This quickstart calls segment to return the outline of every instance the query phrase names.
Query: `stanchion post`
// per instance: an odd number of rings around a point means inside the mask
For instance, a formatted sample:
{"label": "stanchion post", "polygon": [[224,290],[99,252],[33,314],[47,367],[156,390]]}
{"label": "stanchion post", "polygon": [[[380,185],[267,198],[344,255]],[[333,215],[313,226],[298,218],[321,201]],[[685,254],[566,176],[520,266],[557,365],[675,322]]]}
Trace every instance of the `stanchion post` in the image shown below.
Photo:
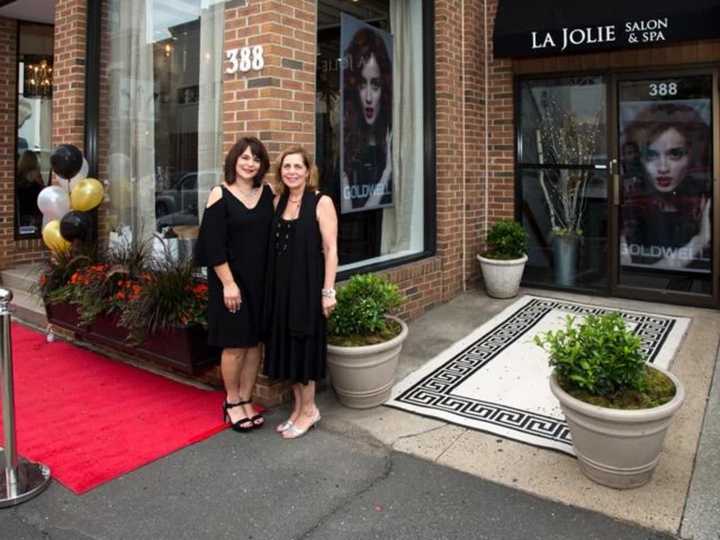
{"label": "stanchion post", "polygon": [[13,506],[31,498],[40,493],[48,485],[50,478],[50,471],[45,465],[26,461],[18,457],[16,446],[14,384],[12,353],[10,302],[13,296],[11,291],[0,288],[0,378],[3,418],[3,443],[2,460],[3,468],[0,475],[0,507]]}

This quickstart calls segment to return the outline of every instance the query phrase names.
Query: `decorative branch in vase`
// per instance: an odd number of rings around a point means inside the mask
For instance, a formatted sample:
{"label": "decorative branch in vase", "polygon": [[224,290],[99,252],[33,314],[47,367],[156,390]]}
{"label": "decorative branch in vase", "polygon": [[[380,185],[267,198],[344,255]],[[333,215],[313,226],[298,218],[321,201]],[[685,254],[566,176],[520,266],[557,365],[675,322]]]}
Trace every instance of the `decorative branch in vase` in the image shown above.
{"label": "decorative branch in vase", "polygon": [[585,121],[581,121],[575,113],[564,111],[556,100],[550,100],[541,113],[540,126],[536,131],[538,161],[541,165],[550,164],[565,167],[554,170],[539,169],[539,181],[548,207],[553,236],[581,236],[583,215],[585,207],[585,194],[591,173],[590,169],[581,169],[577,167],[592,165],[600,137],[600,111]]}

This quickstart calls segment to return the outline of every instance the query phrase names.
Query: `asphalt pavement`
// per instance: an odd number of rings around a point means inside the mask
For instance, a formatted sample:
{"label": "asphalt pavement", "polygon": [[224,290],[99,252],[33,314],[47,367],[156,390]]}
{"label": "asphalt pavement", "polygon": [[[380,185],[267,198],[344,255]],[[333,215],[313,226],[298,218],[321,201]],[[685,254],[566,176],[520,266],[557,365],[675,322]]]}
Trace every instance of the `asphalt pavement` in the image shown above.
{"label": "asphalt pavement", "polygon": [[615,520],[604,515],[544,499],[393,450],[368,439],[335,432],[322,425],[296,441],[283,441],[271,428],[285,416],[281,410],[268,416],[268,426],[246,435],[227,430],[207,440],[183,449],[78,497],[55,481],[42,495],[12,508],[0,509],[0,536],[3,540],[170,539],[231,539],[235,540],[340,539],[578,539],[664,539],[673,537]]}

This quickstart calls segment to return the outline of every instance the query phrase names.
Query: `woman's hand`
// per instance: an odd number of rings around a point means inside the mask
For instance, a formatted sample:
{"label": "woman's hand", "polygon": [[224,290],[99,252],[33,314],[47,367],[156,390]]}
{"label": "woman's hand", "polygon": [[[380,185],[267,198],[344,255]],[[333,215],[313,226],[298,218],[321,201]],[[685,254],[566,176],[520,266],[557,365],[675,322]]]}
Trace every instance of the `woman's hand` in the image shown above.
{"label": "woman's hand", "polygon": [[240,307],[242,301],[240,292],[239,288],[235,282],[233,282],[223,286],[223,293],[224,303],[226,307],[230,312],[235,313]]}
{"label": "woman's hand", "polygon": [[386,165],[381,179],[386,185],[391,177],[392,173],[392,132],[388,129],[386,136]]}
{"label": "woman's hand", "polygon": [[334,310],[336,305],[336,301],[335,297],[328,297],[322,296],[322,305],[323,313],[326,318],[329,318]]}

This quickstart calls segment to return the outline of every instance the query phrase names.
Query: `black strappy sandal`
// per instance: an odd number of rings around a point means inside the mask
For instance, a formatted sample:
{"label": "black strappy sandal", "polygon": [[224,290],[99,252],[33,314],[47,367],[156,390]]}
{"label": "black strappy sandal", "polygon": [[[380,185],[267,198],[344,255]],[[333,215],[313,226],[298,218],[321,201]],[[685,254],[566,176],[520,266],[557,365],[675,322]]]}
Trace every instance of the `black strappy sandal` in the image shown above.
{"label": "black strappy sandal", "polygon": [[255,415],[249,418],[249,419],[253,424],[254,428],[258,428],[258,429],[264,426],[265,422],[263,415],[259,413]]}
{"label": "black strappy sandal", "polygon": [[252,419],[245,417],[232,423],[228,410],[248,403],[250,401],[241,401],[234,403],[224,401],[223,406],[223,418],[226,423],[230,423],[233,430],[239,432],[245,432],[253,430],[256,426]]}
{"label": "black strappy sandal", "polygon": [[[262,427],[265,422],[264,418],[262,414],[258,413],[249,418],[249,421],[253,423],[253,427],[258,429]],[[252,404],[252,399],[249,399],[240,403],[242,404]]]}

